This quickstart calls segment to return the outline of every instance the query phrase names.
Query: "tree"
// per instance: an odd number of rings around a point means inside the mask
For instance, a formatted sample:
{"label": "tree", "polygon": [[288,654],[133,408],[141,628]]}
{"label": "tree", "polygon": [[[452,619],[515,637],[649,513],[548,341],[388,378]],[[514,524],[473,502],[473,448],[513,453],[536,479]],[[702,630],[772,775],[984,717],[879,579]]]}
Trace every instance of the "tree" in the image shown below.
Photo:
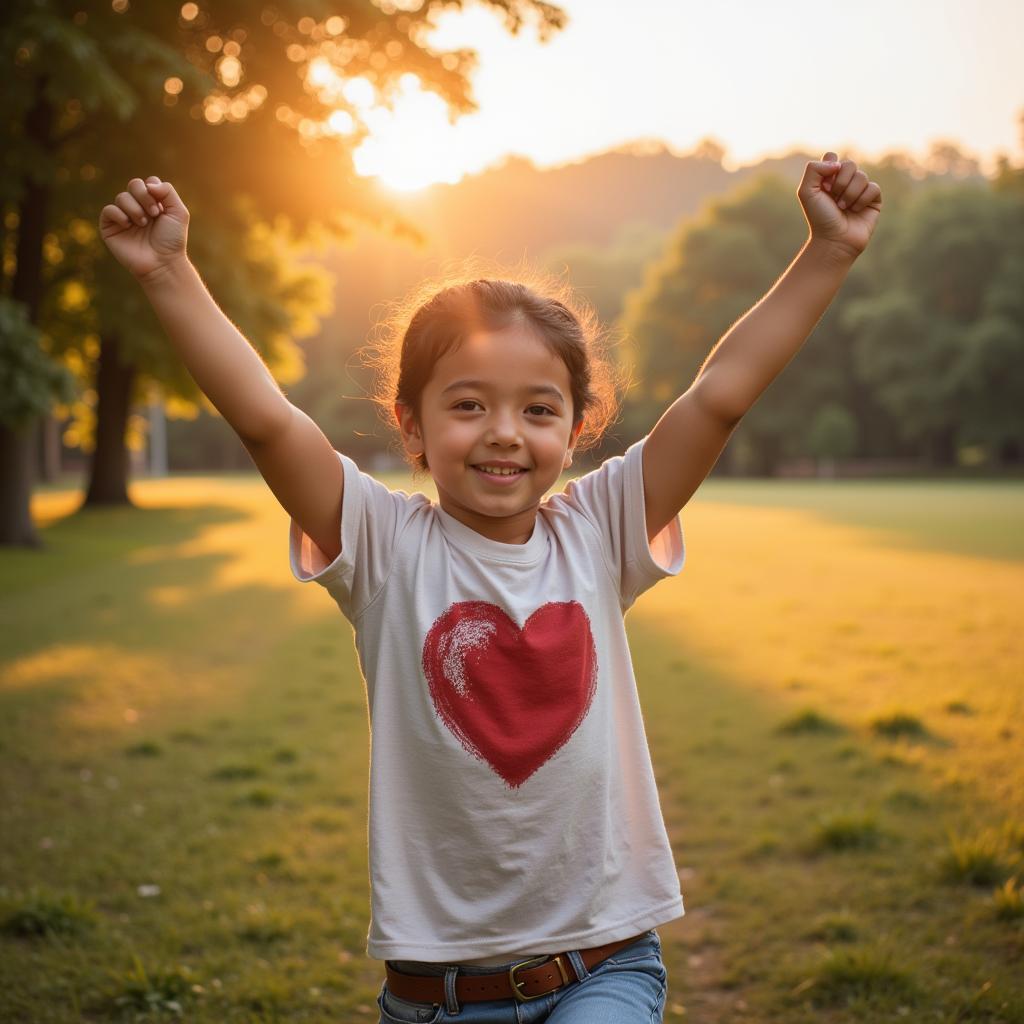
{"label": "tree", "polygon": [[853,334],[857,373],[871,385],[881,403],[898,422],[902,438],[920,444],[932,465],[954,466],[960,444],[982,440],[997,447],[1019,446],[1024,437],[1024,418],[1020,413],[1021,373],[1024,351],[1024,197],[999,193],[986,186],[962,184],[933,188],[916,195],[904,210],[894,244],[885,251],[882,266],[886,283],[873,294],[850,303],[843,313],[843,325]]}
{"label": "tree", "polygon": [[[235,0],[182,5],[11,0],[0,38],[8,57],[0,105],[11,141],[0,183],[3,212],[13,211],[12,239],[5,239],[5,288],[46,336],[52,324],[43,321],[45,241],[79,219],[92,224],[99,209],[133,176],[154,171],[177,182],[193,208],[210,211],[203,228],[213,238],[214,211],[224,209],[218,244],[222,261],[240,221],[233,197],[249,202],[246,213],[260,220],[286,219],[282,229],[303,241],[317,224],[341,233],[354,216],[385,222],[394,218],[378,192],[353,172],[350,152],[365,134],[365,105],[392,97],[403,74],[411,73],[446,100],[454,114],[472,108],[467,75],[476,57],[471,51],[435,53],[424,40],[432,16],[443,7],[461,7],[461,0],[430,0],[414,12],[376,6],[367,0],[283,0],[259,10]],[[150,332],[135,330],[137,308],[123,277],[114,284],[94,258],[91,266],[99,340],[97,438],[91,494],[118,498],[117,479],[122,479],[124,420],[140,367],[155,379],[161,371],[146,362]],[[565,22],[561,10],[539,0],[479,0],[503,16],[510,32],[532,20],[543,37]],[[2,500],[25,521],[29,494],[12,479],[0,479]],[[249,278],[243,264],[230,267],[239,290],[255,291],[261,281]],[[0,434],[0,444],[16,447],[32,444],[28,432]],[[25,462],[24,452],[0,454],[0,467]],[[22,543],[25,539],[0,534],[0,543]],[[0,524],[20,517],[0,514]]]}
{"label": "tree", "polygon": [[824,404],[817,412],[811,424],[807,441],[809,449],[818,461],[818,476],[834,476],[835,459],[851,456],[857,448],[857,422],[853,415],[843,406],[837,402],[831,401]]}
{"label": "tree", "polygon": [[[39,345],[38,330],[29,321],[24,304],[0,296],[0,476],[14,488],[27,492],[31,485],[31,464],[26,456],[31,450],[22,439],[33,419],[47,410],[54,398],[69,399],[73,387],[70,374],[47,358]],[[38,540],[26,508],[0,503],[0,516],[7,517],[0,524],[0,529],[16,543],[28,546],[38,546]]]}
{"label": "tree", "polygon": [[[628,399],[624,422],[631,437],[646,432],[668,403],[691,384],[716,341],[769,290],[806,238],[806,228],[791,184],[772,174],[764,174],[706,207],[698,218],[680,225],[662,261],[652,266],[641,288],[627,296],[623,324],[628,337],[637,387]],[[771,474],[782,458],[806,449],[806,427],[817,409],[828,400],[847,401],[846,353],[831,309],[795,362],[762,395],[737,430],[755,473]],[[867,286],[868,269],[855,266],[845,286],[854,293]]]}

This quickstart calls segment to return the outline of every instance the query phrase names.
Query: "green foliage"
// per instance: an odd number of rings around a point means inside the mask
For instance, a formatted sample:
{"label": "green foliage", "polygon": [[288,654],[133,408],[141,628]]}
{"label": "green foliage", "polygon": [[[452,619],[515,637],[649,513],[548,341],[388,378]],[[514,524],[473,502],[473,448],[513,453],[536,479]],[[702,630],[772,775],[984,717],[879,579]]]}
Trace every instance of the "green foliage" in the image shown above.
{"label": "green foliage", "polygon": [[268,851],[255,857],[252,862],[256,866],[265,869],[275,869],[283,866],[287,862],[285,857],[280,851]]}
{"label": "green foliage", "polygon": [[997,919],[1007,921],[1017,921],[1024,920],[1024,891],[1019,884],[1019,876],[1015,875],[1006,880],[1003,885],[995,890],[992,895],[993,906]]}
{"label": "green foliage", "polygon": [[807,708],[793,714],[779,725],[776,731],[785,735],[816,734],[835,734],[843,731],[843,726],[812,708]]}
{"label": "green foliage", "polygon": [[939,876],[947,882],[968,884],[978,886],[988,886],[1003,882],[1012,872],[1011,854],[1006,850],[1005,841],[992,831],[987,830],[975,835],[957,835],[951,832],[947,832],[948,848],[941,856],[938,863]]}
{"label": "green foliage", "polygon": [[898,787],[885,794],[884,799],[886,806],[897,811],[917,811],[927,809],[930,805],[929,800],[920,793],[914,790]]}
{"label": "green foliage", "polygon": [[74,395],[74,382],[68,371],[51,360],[40,347],[41,333],[29,320],[23,304],[0,295],[0,424],[17,429],[49,410],[54,400],[69,402]]}
{"label": "green foliage", "polygon": [[852,942],[858,939],[860,932],[857,919],[848,909],[836,912],[823,914],[818,917],[807,933],[807,938],[828,942]]}
{"label": "green foliage", "polygon": [[960,700],[954,700],[946,703],[944,710],[951,714],[962,715],[970,715],[975,712],[967,702]]}
{"label": "green foliage", "polygon": [[276,800],[276,796],[274,791],[268,787],[257,787],[248,791],[244,796],[240,798],[239,802],[254,807],[272,807]]}
{"label": "green foliage", "polygon": [[264,946],[276,944],[286,939],[292,934],[293,928],[292,923],[285,917],[280,914],[249,921],[236,932],[239,939],[253,945]]}
{"label": "green foliage", "polygon": [[0,889],[0,934],[17,938],[42,938],[52,936],[78,936],[95,927],[98,922],[94,903],[90,901],[83,902],[73,893],[58,894],[35,886],[28,894],[19,898],[6,888]]}
{"label": "green foliage", "polygon": [[[141,292],[110,256],[95,230],[99,212],[134,178],[155,174],[172,182],[193,216],[190,255],[216,299],[246,335],[281,385],[295,382],[305,370],[296,340],[314,332],[330,307],[330,280],[324,269],[305,263],[311,245],[348,234],[354,221],[394,225],[396,213],[367,180],[355,173],[350,156],[367,131],[358,107],[349,108],[357,130],[342,135],[327,129],[338,100],[313,86],[305,74],[315,62],[332,65],[339,78],[365,75],[383,99],[409,71],[456,113],[472,110],[469,77],[476,55],[469,47],[443,53],[422,39],[435,13],[433,3],[415,9],[347,0],[325,6],[317,0],[283,0],[268,7],[207,0],[188,18],[181,3],[135,3],[85,0],[70,7],[47,0],[10,0],[0,30],[5,61],[0,103],[6,135],[0,189],[6,248],[17,251],[19,287],[54,355],[64,356],[83,386],[94,374],[99,338],[116,337],[122,357],[134,372],[132,402],[144,401],[156,385],[182,411],[194,412],[202,397]],[[30,420],[53,406],[57,386],[28,355],[6,367],[9,352],[0,347],[0,421],[9,424]],[[540,0],[482,0],[514,32],[527,23],[544,39],[566,22],[561,8]],[[92,442],[93,400],[73,406],[74,433],[88,449]],[[120,454],[117,440],[99,451],[104,466]],[[0,321],[0,336],[15,340],[21,335]],[[8,275],[9,253],[3,253],[1,274]]]}
{"label": "green foliage", "polygon": [[619,319],[626,294],[642,282],[646,267],[660,255],[666,240],[665,232],[650,225],[639,222],[624,225],[607,245],[598,247],[577,242],[554,247],[543,254],[539,261],[556,274],[566,273],[572,286],[593,305],[601,322],[609,326]]}
{"label": "green foliage", "polygon": [[1009,820],[1002,825],[1001,834],[1003,840],[1010,849],[1024,854],[1024,822]]}
{"label": "green foliage", "polygon": [[860,814],[838,812],[820,816],[816,825],[811,848],[823,851],[871,850],[878,847],[883,836],[874,816],[868,813]]}
{"label": "green foliage", "polygon": [[182,1018],[192,999],[193,983],[189,969],[184,966],[163,971],[147,972],[138,955],[132,954],[133,967],[128,971],[122,972],[108,970],[108,975],[113,979],[114,990],[108,997],[107,1001],[120,1018],[136,1022],[144,1022],[164,1020],[168,1018]]}
{"label": "green foliage", "polygon": [[893,712],[874,717],[869,724],[872,731],[877,735],[892,739],[904,738],[911,739],[921,739],[926,737],[930,734],[922,721],[916,716],[906,712],[898,711]]}
{"label": "green foliage", "polygon": [[1024,198],[994,193],[987,187],[961,183],[917,192],[899,219],[899,233],[886,253],[887,287],[849,304],[842,321],[853,336],[856,371],[898,425],[903,439],[920,443],[935,455],[952,440],[1024,443],[1024,424],[1017,399],[1023,381],[1021,351],[1024,344],[1024,300],[1020,299],[1024,277]]}
{"label": "green foliage", "polygon": [[[866,174],[882,183],[885,212],[868,251],[858,260],[809,341],[742,419],[725,458],[756,472],[770,472],[782,457],[798,455],[825,458],[917,452],[940,464],[954,463],[958,445],[980,444],[991,461],[1005,450],[1024,452],[1024,422],[1018,398],[1024,391],[1024,200],[1019,191],[994,189],[989,183],[913,184],[901,168],[864,166]],[[630,423],[654,422],[666,403],[689,386],[718,339],[768,291],[806,239],[806,228],[787,182],[763,176],[707,206],[698,217],[680,224],[661,261],[651,266],[643,285],[627,296],[623,322],[634,347],[638,383],[625,417]]]}
{"label": "green foliage", "polygon": [[857,1001],[866,1001],[870,1004],[895,1000],[913,999],[918,993],[918,988],[910,971],[898,965],[890,952],[865,947],[827,951],[805,990],[814,1002],[831,1006],[849,1005]]}
{"label": "green foliage", "polygon": [[745,847],[743,851],[744,858],[750,860],[756,860],[777,854],[782,845],[780,837],[774,832],[764,832],[755,836]]}
{"label": "green foliage", "polygon": [[858,425],[855,418],[846,407],[832,399],[819,407],[812,421],[807,440],[807,448],[813,455],[823,458],[838,458],[852,455],[858,447]]}
{"label": "green foliage", "polygon": [[157,743],[153,741],[142,741],[125,748],[125,754],[131,757],[148,758],[159,757],[162,753],[162,747]]}

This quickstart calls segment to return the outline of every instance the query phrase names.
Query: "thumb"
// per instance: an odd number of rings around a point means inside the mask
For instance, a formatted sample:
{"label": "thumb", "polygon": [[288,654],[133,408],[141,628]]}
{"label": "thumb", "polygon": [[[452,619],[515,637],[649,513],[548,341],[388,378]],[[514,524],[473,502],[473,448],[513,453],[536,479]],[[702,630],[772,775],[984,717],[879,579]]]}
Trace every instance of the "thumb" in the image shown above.
{"label": "thumb", "polygon": [[816,180],[812,180],[808,184],[820,185],[824,191],[830,191],[832,186],[831,179],[841,166],[837,153],[830,151],[825,153],[822,161],[810,161],[809,166],[815,173]]}
{"label": "thumb", "polygon": [[173,186],[170,182],[162,181],[154,175],[145,180],[148,191],[158,202],[162,203],[165,212],[174,212],[179,217],[188,217],[188,212]]}

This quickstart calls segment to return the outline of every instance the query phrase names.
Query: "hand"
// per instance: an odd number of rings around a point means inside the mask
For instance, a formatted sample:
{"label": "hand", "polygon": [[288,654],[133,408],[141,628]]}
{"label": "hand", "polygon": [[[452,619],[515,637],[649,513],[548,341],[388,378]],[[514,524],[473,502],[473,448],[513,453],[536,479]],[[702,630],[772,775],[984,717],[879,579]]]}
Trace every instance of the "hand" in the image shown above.
{"label": "hand", "polygon": [[809,225],[812,238],[836,246],[838,250],[855,259],[866,247],[880,215],[882,199],[880,187],[874,182],[869,182],[865,173],[851,160],[838,161],[836,152],[827,152],[822,161],[808,162],[797,194]]}
{"label": "hand", "polygon": [[134,177],[128,184],[128,190],[119,194],[113,203],[102,208],[99,221],[100,235],[118,261],[140,280],[165,266],[186,258],[186,241],[189,213],[171,184],[151,175],[145,181]]}

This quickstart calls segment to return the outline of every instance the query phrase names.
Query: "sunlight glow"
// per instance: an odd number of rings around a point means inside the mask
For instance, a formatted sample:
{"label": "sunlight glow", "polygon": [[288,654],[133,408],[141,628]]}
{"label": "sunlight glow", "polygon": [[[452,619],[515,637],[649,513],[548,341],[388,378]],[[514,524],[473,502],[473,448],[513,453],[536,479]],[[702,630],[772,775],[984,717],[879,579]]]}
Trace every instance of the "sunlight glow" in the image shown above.
{"label": "sunlight glow", "polygon": [[456,125],[450,124],[446,104],[436,93],[424,91],[417,76],[408,72],[400,79],[399,90],[389,106],[373,106],[362,111],[362,118],[370,133],[353,154],[355,169],[361,176],[374,176],[393,189],[404,191],[416,190],[435,183],[455,183],[468,171],[480,169],[486,162],[486,157],[475,157],[466,144],[467,132],[472,131],[473,115],[462,118]]}
{"label": "sunlight glow", "polygon": [[319,90],[328,91],[336,91],[341,84],[341,80],[331,65],[329,61],[322,57],[318,57],[311,61],[308,67],[306,75],[308,82]]}
{"label": "sunlight glow", "polygon": [[[927,0],[865,0],[862,21],[885,21],[878,58],[856,102],[837,105],[835,85],[808,90],[804,74],[806,55],[820,38],[829,38],[832,69],[861,67],[863,39],[848,29],[843,8],[817,8],[813,25],[802,18],[795,0],[772,6],[743,4],[743,32],[736,32],[735,5],[664,4],[653,0],[636,0],[627,17],[613,0],[561,0],[570,22],[545,45],[529,29],[513,37],[484,5],[462,5],[439,14],[425,40],[438,54],[470,47],[480,56],[470,80],[479,111],[450,124],[439,100],[416,87],[403,89],[379,114],[371,84],[350,85],[344,96],[356,120],[372,109],[373,126],[356,154],[357,171],[404,190],[455,180],[516,154],[546,168],[645,139],[657,140],[678,153],[690,152],[710,138],[720,145],[726,170],[796,149],[809,153],[835,147],[860,158],[896,147],[923,159],[936,139],[954,140],[974,150],[991,168],[997,152],[1019,152],[1019,110],[1024,94],[1024,73],[1014,47],[1024,25],[1024,4],[998,0],[981,7],[963,0],[943,0],[941,19]],[[934,91],[923,95],[906,87],[907,79],[929,82]]]}
{"label": "sunlight glow", "polygon": [[367,79],[363,77],[355,77],[346,81],[342,88],[342,93],[346,100],[354,106],[360,109],[368,109],[375,101],[375,92],[373,84]]}

